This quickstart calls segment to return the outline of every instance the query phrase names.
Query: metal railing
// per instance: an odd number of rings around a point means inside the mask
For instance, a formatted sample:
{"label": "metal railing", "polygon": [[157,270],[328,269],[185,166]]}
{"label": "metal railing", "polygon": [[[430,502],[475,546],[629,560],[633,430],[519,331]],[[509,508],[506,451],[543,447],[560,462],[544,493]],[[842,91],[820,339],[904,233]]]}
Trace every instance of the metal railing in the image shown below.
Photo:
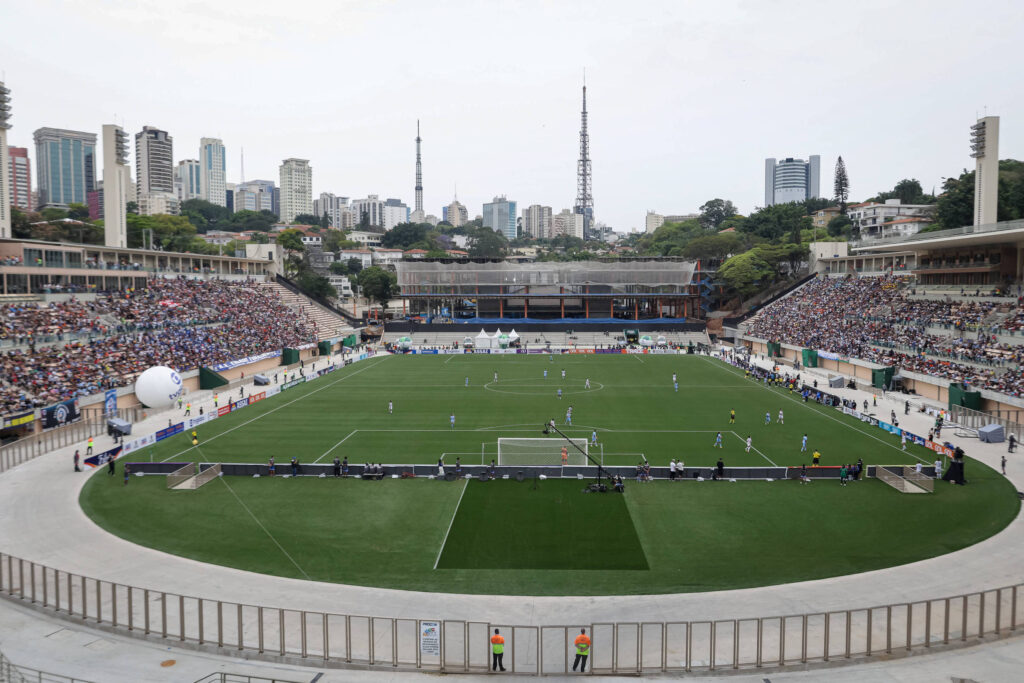
{"label": "metal railing", "polygon": [[[511,673],[546,675],[566,673],[574,651],[571,640],[583,626],[592,638],[591,674],[639,674],[661,672],[708,672],[720,670],[828,663],[875,656],[892,657],[1014,633],[1021,619],[1021,584],[942,598],[834,611],[721,620],[645,622],[616,622],[564,625],[523,625],[440,619],[432,620],[318,612],[201,598],[100,580],[0,553],[0,596],[90,627],[220,653],[235,651],[248,658],[342,667],[348,665],[395,670],[484,673],[488,668],[490,651],[489,636],[497,626],[507,638],[505,662]],[[431,628],[437,629],[437,648],[424,648],[420,637]]]}
{"label": "metal railing", "polygon": [[[81,443],[84,457],[84,443],[89,437],[107,433],[107,418],[102,415],[102,404],[95,408],[88,407],[82,409],[83,419],[79,421],[48,431],[30,435],[0,446],[0,473],[15,466],[56,449]],[[120,408],[111,416],[133,423],[137,421],[140,411],[139,407]]]}
{"label": "metal railing", "polygon": [[981,225],[967,226],[944,230],[916,233],[909,236],[898,236],[870,239],[863,239],[858,242],[851,242],[850,247],[853,250],[887,244],[920,242],[925,240],[940,239],[964,235],[1006,231],[1024,228],[1024,220],[1013,220]]}
{"label": "metal railing", "polygon": [[306,683],[303,681],[297,681],[289,679],[276,678],[272,678],[225,672],[214,672],[194,682],[195,683]]}
{"label": "metal railing", "polygon": [[82,679],[45,672],[34,669],[15,665],[0,652],[0,683],[90,683]]}
{"label": "metal railing", "polygon": [[951,422],[966,428],[976,430],[989,424],[1000,424],[1004,429],[1006,439],[1012,433],[1018,441],[1024,440],[1024,424],[1017,421],[1024,413],[1024,409],[1016,410],[999,410],[987,412],[980,411],[958,405],[954,405],[949,408]]}

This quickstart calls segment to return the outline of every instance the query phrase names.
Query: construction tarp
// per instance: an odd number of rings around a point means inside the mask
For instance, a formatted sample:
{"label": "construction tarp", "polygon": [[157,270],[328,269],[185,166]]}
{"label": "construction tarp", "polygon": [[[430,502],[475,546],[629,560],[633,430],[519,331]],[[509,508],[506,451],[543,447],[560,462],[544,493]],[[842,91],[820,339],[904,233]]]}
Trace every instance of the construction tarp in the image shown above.
{"label": "construction tarp", "polygon": [[802,349],[802,366],[811,368],[818,367],[818,355],[816,350],[812,349]]}

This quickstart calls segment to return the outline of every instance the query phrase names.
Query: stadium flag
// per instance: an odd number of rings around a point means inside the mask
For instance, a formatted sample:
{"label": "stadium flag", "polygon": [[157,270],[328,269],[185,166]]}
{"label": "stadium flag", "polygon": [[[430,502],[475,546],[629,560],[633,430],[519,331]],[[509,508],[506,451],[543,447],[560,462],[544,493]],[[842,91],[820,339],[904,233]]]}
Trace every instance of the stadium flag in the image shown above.
{"label": "stadium flag", "polygon": [[35,419],[34,411],[31,410],[26,412],[17,414],[7,415],[3,417],[3,429],[26,424],[33,422]]}
{"label": "stadium flag", "polygon": [[95,455],[89,457],[84,460],[85,465],[91,467],[98,467],[107,464],[109,461],[114,460],[122,453],[122,446],[118,446],[116,447]]}
{"label": "stadium flag", "polygon": [[60,427],[77,421],[81,419],[81,414],[78,399],[70,399],[42,409],[42,425],[44,430]]}
{"label": "stadium flag", "polygon": [[116,389],[109,389],[105,392],[104,409],[104,417],[115,414],[117,411],[117,394]]}

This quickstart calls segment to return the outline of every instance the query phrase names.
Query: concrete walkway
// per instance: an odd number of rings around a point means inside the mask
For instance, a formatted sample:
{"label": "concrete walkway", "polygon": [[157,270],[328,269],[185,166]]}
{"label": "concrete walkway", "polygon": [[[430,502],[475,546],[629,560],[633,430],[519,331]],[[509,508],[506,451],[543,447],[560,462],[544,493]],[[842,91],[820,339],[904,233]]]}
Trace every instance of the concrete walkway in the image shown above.
{"label": "concrete walkway", "polygon": [[[589,623],[599,621],[660,621],[728,619],[838,610],[941,597],[1009,585],[1024,580],[1024,526],[1019,518],[997,535],[971,547],[944,556],[889,569],[808,582],[733,591],[652,596],[540,597],[437,594],[310,582],[258,574],[198,562],[129,543],[104,531],[85,516],[78,504],[78,494],[88,475],[72,473],[70,447],[23,464],[0,476],[0,551],[40,563],[119,583],[248,604],[266,604],[303,610],[429,619],[438,618],[525,624]],[[895,409],[902,425],[917,433],[927,433],[933,419],[919,413],[902,416],[903,395],[896,395],[898,401],[880,397],[876,412],[884,419]],[[968,455],[997,468],[1006,446],[950,437],[945,439],[962,446]],[[358,363],[340,375],[329,375],[320,382],[340,382],[388,360],[374,358]],[[767,409],[802,410],[783,396],[765,391]],[[135,428],[140,435],[166,425],[169,413],[152,416]],[[1024,471],[1016,455],[1010,457],[1008,476],[1020,489],[1024,483]],[[835,392],[862,402],[872,396],[865,391],[842,389]],[[864,425],[886,443],[899,447],[896,438]],[[106,437],[97,438],[97,452],[112,446]],[[0,601],[0,619],[6,621],[10,605]],[[182,412],[170,411],[176,421]],[[134,647],[153,647],[132,641]]]}

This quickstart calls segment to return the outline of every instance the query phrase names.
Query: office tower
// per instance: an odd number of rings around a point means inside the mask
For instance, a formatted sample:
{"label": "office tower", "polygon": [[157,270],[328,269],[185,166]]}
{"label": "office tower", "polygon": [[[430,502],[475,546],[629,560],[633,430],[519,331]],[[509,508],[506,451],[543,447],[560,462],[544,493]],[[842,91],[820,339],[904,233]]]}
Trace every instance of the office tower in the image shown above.
{"label": "office tower", "polygon": [[450,224],[455,227],[461,226],[468,222],[468,209],[458,201],[456,196],[450,204],[444,208],[444,218]]}
{"label": "office tower", "polygon": [[551,206],[535,205],[530,206],[522,211],[523,227],[523,233],[532,237],[540,239],[548,238],[551,230],[552,210]]}
{"label": "office tower", "polygon": [[144,126],[143,130],[135,135],[135,152],[137,192],[142,193],[151,193],[155,192],[174,193],[173,162],[173,138],[165,131],[149,126]]}
{"label": "office tower", "polygon": [[51,207],[65,209],[72,203],[87,204],[87,194],[96,189],[96,134],[45,127],[35,130],[38,203],[39,208]]}
{"label": "office tower", "polygon": [[765,206],[794,202],[802,202],[808,199],[819,197],[820,155],[811,155],[806,163],[803,159],[787,158],[777,162],[775,158],[766,158],[765,163]]}
{"label": "office tower", "polygon": [[482,222],[483,226],[494,230],[502,234],[510,241],[516,239],[516,202],[507,200],[504,196],[494,198],[492,202],[483,204]]}
{"label": "office tower", "polygon": [[380,227],[384,227],[384,202],[380,200],[378,195],[373,194],[363,199],[352,200],[351,209],[354,223],[358,227],[368,227],[373,226]]}
{"label": "office tower", "polygon": [[211,203],[221,206],[227,206],[226,199],[226,170],[225,147],[220,139],[203,137],[200,141],[200,157],[201,173],[200,184],[201,198]]}
{"label": "office tower", "polygon": [[175,168],[175,193],[180,201],[185,201],[202,198],[201,187],[201,164],[199,160],[193,159],[187,159],[178,162]]}
{"label": "office tower", "polygon": [[409,207],[400,200],[395,198],[390,198],[384,201],[383,212],[383,226],[386,230],[390,230],[399,224],[409,222],[410,212]]}
{"label": "office tower", "polygon": [[272,181],[260,180],[253,180],[237,184],[234,195],[234,212],[246,210],[260,212],[265,210],[274,213],[274,196],[275,186]]}

